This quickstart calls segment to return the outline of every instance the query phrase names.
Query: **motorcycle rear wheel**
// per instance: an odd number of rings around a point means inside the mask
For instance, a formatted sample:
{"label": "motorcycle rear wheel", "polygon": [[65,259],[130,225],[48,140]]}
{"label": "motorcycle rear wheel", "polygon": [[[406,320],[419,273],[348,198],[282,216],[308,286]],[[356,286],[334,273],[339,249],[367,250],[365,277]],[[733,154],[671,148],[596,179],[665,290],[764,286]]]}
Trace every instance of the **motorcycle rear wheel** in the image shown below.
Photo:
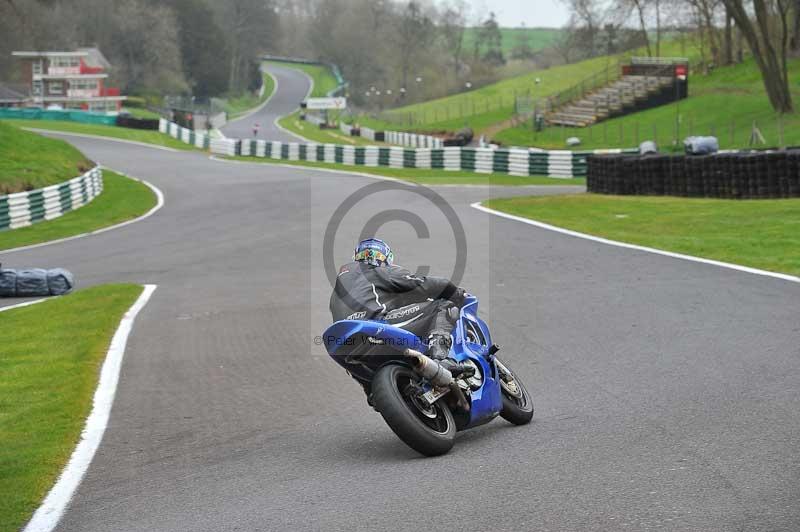
{"label": "motorcycle rear wheel", "polygon": [[404,366],[392,364],[379,369],[372,382],[372,394],[375,406],[394,433],[411,448],[426,456],[435,456],[447,453],[453,447],[456,431],[456,424],[449,408],[441,399],[428,408],[413,391],[414,385],[420,378],[410,369]]}
{"label": "motorcycle rear wheel", "polygon": [[531,422],[534,412],[534,404],[531,396],[520,379],[514,373],[511,369],[506,366],[498,359],[496,360],[500,374],[502,398],[502,409],[499,415],[514,425],[524,425]]}

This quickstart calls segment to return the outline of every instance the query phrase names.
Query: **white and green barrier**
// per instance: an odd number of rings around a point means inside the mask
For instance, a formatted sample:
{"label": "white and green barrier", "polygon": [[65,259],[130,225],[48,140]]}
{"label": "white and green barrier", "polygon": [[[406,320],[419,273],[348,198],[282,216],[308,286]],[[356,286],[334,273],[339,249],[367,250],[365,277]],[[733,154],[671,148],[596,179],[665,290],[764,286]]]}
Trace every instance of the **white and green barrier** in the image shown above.
{"label": "white and green barrier", "polygon": [[[455,171],[470,171],[480,173],[497,173],[521,176],[546,176],[560,178],[582,177],[586,175],[586,157],[593,152],[541,151],[519,149],[466,148],[462,147],[427,148],[414,148],[371,146],[346,146],[331,144],[274,142],[252,139],[211,139],[211,153],[228,156],[258,157],[279,160],[320,162],[358,166],[401,168],[436,169]],[[603,153],[620,153],[624,150],[597,150]]]}
{"label": "white and green barrier", "polygon": [[159,131],[187,144],[203,149],[210,149],[210,136],[206,133],[193,130],[168,121],[163,118],[159,120]]}
{"label": "white and green barrier", "polygon": [[102,169],[98,166],[80,176],[65,182],[35,190],[16,193],[0,197],[0,231],[24,227],[42,221],[55,219],[90,202],[103,191]]}
{"label": "white and green barrier", "polygon": [[385,142],[398,145],[419,148],[443,148],[443,142],[440,138],[429,135],[417,134],[405,132],[391,131],[384,131],[383,133]]}

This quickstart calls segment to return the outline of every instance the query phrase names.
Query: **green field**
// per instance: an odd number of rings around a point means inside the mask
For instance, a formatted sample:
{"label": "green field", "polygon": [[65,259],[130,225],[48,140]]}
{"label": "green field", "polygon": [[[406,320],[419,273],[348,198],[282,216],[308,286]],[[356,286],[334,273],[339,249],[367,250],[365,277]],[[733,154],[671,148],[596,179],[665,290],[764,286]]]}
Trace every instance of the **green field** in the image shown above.
{"label": "green field", "polygon": [[106,285],[83,290],[35,305],[0,313],[0,328],[3,332],[3,340],[0,344],[0,530],[17,531],[28,520],[58,476],[74,449],[92,405],[92,399],[110,341],[122,317],[143,290],[139,285]]}
{"label": "green field", "polygon": [[236,98],[231,98],[226,100],[225,110],[229,119],[234,119],[242,115],[259,106],[271,96],[274,91],[274,80],[271,75],[263,74],[264,92],[260,97],[256,94],[248,92]]}
{"label": "green field", "polygon": [[90,203],[53,220],[40,222],[31,226],[0,232],[0,250],[3,250],[50,241],[96,230],[135,218],[147,212],[157,204],[157,199],[152,190],[141,182],[123,176],[104,168],[104,191]]}
{"label": "green field", "polygon": [[[506,60],[510,60],[513,48],[518,45],[521,34],[526,34],[528,38],[528,42],[532,51],[539,51],[552,45],[561,34],[563,30],[554,28],[500,28],[502,36],[502,49]],[[464,35],[463,49],[466,55],[473,54],[475,43],[478,34],[479,28],[466,28]]]}
{"label": "green field", "polygon": [[14,119],[1,121],[19,127],[67,132],[128,140],[181,150],[192,150],[196,149],[156,130],[142,130],[111,126],[90,124],[62,121],[30,120],[21,120]]}
{"label": "green field", "polygon": [[4,121],[0,121],[0,195],[30,190],[63,182],[78,176],[92,168],[95,165],[76,149],[64,141],[45,137],[16,128]]}
{"label": "green field", "polygon": [[162,117],[159,114],[154,112],[147,109],[132,107],[128,108],[124,108],[123,111],[129,113],[132,117],[142,119],[158,119]]}
{"label": "green field", "polygon": [[498,174],[484,174],[462,171],[449,171],[438,169],[422,169],[355,166],[340,164],[335,164],[313,161],[294,161],[263,158],[236,156],[227,159],[256,163],[277,164],[285,164],[295,166],[337,170],[355,173],[363,173],[421,184],[432,185],[482,185],[505,186],[544,185],[569,186],[585,186],[585,178],[562,179],[539,176],[524,177]]}
{"label": "green field", "polygon": [[561,227],[610,239],[788,274],[800,275],[800,199],[776,200],[739,200],[693,199],[665,197],[625,197],[586,194],[582,195],[542,197],[525,197],[491,200],[483,203],[488,207]]}
{"label": "green field", "polygon": [[[632,147],[645,140],[655,140],[661,149],[670,149],[675,138],[682,139],[690,135],[713,135],[718,137],[722,149],[748,147],[753,123],[757,125],[769,146],[778,146],[780,142],[780,121],[769,104],[759,70],[752,59],[737,65],[718,69],[708,76],[695,74],[690,77],[689,98],[682,101],[599,123],[587,128],[566,128],[552,127],[535,134],[530,124],[504,130],[493,138],[504,145],[531,146],[565,149],[565,138],[576,135],[583,143],[576,149],[615,147]],[[783,145],[800,145],[800,113],[783,117]],[[794,80],[792,88],[795,105],[800,106],[800,58],[789,61],[790,79]],[[682,149],[682,143],[676,149]]]}
{"label": "green field", "polygon": [[331,91],[338,87],[338,82],[329,68],[324,65],[314,65],[299,63],[292,63],[272,61],[267,61],[266,64],[273,64],[280,67],[289,68],[304,71],[312,78],[313,82],[312,97],[324,97]]}

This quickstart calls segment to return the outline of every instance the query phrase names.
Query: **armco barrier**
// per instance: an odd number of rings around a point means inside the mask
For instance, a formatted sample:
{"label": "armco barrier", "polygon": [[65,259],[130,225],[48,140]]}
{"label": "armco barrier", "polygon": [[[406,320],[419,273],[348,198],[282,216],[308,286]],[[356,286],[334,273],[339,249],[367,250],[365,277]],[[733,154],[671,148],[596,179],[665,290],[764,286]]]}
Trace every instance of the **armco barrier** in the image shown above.
{"label": "armco barrier", "polygon": [[16,193],[0,197],[0,231],[28,226],[41,221],[57,218],[69,211],[76,209],[88,203],[103,191],[103,177],[101,167],[96,167],[81,176],[62,183],[31,191]]}
{"label": "armco barrier", "polygon": [[800,197],[800,150],[777,150],[728,153],[703,156],[671,155],[644,155],[640,156],[608,155],[590,157],[588,163],[587,188],[591,192],[622,195],[658,195],[736,199],[756,199]]}
{"label": "armco barrier", "polygon": [[158,128],[161,133],[167,134],[180,141],[202,149],[209,149],[211,145],[211,137],[206,133],[197,131],[182,127],[174,123],[168,121],[164,119],[160,119]]}

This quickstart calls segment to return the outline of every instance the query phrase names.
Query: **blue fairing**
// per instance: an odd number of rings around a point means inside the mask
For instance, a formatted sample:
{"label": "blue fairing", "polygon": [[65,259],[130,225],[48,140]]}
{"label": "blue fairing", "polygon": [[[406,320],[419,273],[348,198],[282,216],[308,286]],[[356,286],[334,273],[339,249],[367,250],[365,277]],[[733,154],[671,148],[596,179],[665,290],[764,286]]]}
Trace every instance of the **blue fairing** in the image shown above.
{"label": "blue fairing", "polygon": [[[350,372],[353,377],[364,382],[370,382],[373,374],[381,365],[391,361],[402,362],[401,352],[408,347],[426,353],[427,345],[414,334],[402,329],[377,321],[342,320],[331,325],[323,334],[323,343],[332,358]],[[453,343],[449,357],[461,362],[470,359],[479,367],[483,376],[483,384],[479,389],[472,391],[469,421],[465,428],[488,422],[499,414],[502,407],[502,395],[494,359],[488,355],[491,338],[487,325],[477,316],[478,300],[473,296],[468,296],[460,313],[460,318],[452,333]]]}

